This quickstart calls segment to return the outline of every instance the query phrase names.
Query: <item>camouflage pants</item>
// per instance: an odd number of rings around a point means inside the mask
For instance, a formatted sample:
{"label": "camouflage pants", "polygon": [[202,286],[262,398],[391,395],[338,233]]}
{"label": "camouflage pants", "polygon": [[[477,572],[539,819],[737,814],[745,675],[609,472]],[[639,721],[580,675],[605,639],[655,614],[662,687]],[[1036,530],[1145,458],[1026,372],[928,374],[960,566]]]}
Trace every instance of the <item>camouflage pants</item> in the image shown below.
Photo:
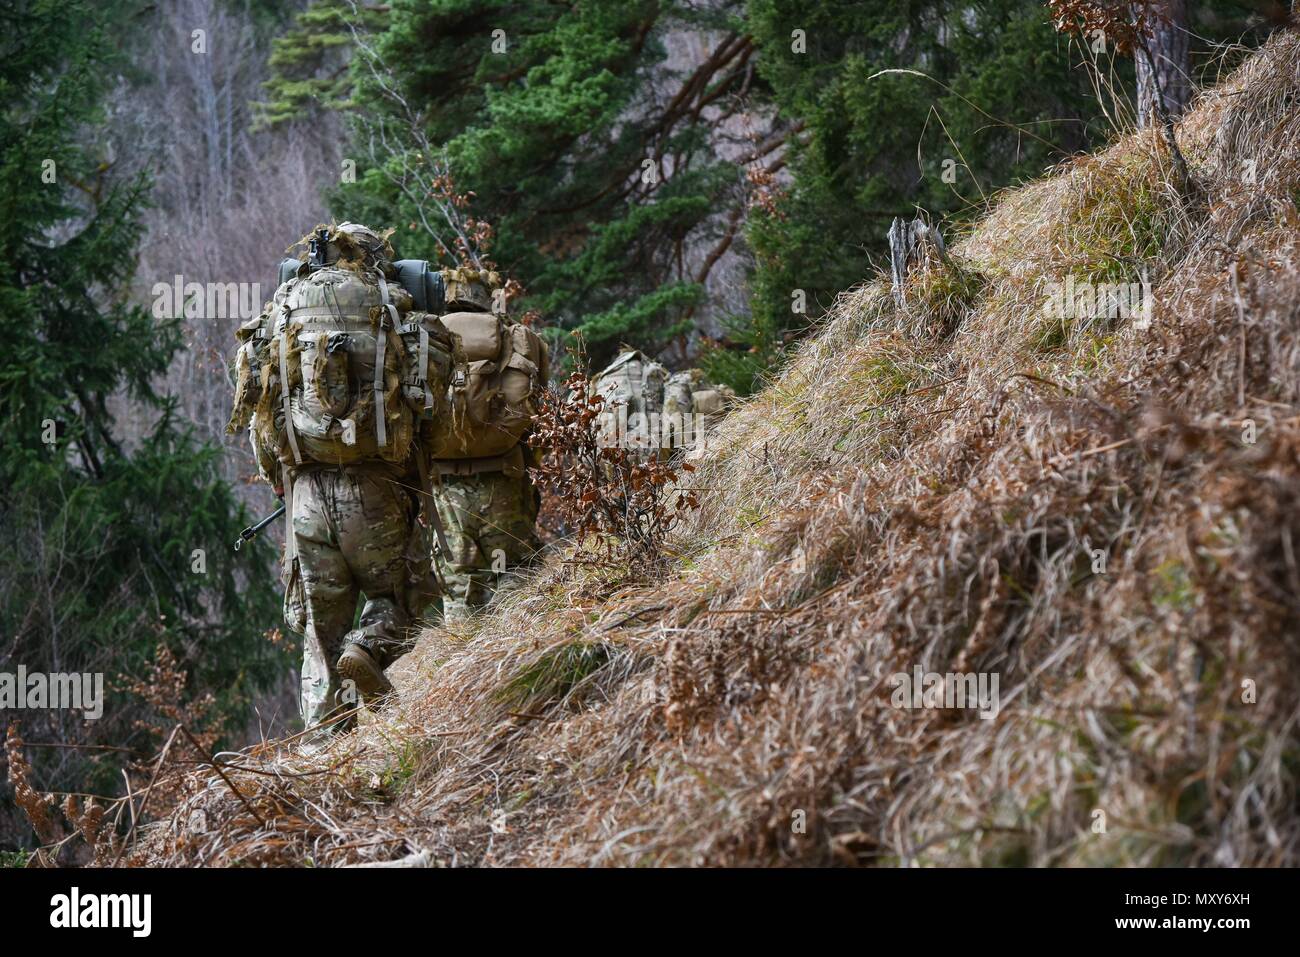
{"label": "camouflage pants", "polygon": [[439,557],[439,568],[447,589],[443,601],[444,619],[449,622],[460,620],[489,601],[503,575],[531,556],[538,546],[535,529],[538,507],[536,492],[526,475],[508,476],[499,471],[467,476],[444,476],[434,491],[434,497],[452,555]]}
{"label": "camouflage pants", "polygon": [[[301,713],[306,726],[316,725],[337,711],[350,709],[357,704],[355,689],[342,688],[334,663],[348,643],[362,645],[384,669],[409,650],[414,641],[413,622],[436,593],[429,588],[429,542],[417,520],[416,500],[403,484],[380,473],[325,469],[305,472],[295,479],[292,491],[292,523],[300,588],[296,591],[305,612],[304,657],[301,679]],[[292,606],[296,583],[291,578],[285,608]],[[364,603],[357,619],[358,599],[364,596]]]}

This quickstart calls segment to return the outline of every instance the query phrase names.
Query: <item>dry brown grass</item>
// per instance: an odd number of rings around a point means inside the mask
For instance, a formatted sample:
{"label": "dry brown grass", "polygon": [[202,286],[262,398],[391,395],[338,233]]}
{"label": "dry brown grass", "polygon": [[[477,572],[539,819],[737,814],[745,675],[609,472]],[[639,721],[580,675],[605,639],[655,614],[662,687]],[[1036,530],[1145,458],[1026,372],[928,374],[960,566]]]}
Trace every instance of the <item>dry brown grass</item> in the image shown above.
{"label": "dry brown grass", "polygon": [[[465,634],[430,631],[398,673],[399,702],[320,756],[282,756],[265,746],[230,775],[251,803],[245,808],[218,778],[192,777],[193,795],[148,828],[134,860],[154,865],[336,864],[395,859],[419,849],[444,864],[747,865],[796,864],[1266,865],[1299,863],[1295,730],[1300,698],[1300,228],[1300,38],[1284,33],[1188,115],[1178,133],[1203,194],[1189,203],[1168,189],[1167,155],[1156,135],[1135,134],[1033,186],[1005,194],[980,228],[952,251],[961,274],[919,274],[901,314],[880,280],[843,295],[832,319],[772,386],[727,419],[718,452],[695,473],[703,507],[679,538],[680,564],[670,579],[646,586],[550,562]],[[1105,282],[1132,277],[1147,268],[1159,303],[1149,329],[1121,319],[1044,324],[1043,285],[1069,274]],[[917,665],[933,671],[991,671],[1000,674],[1002,711],[990,722],[964,711],[891,708],[888,677]],[[1105,551],[1105,573],[1092,573],[1092,549]],[[1249,418],[1258,441],[1242,441]],[[1248,679],[1259,698],[1241,700]]]}

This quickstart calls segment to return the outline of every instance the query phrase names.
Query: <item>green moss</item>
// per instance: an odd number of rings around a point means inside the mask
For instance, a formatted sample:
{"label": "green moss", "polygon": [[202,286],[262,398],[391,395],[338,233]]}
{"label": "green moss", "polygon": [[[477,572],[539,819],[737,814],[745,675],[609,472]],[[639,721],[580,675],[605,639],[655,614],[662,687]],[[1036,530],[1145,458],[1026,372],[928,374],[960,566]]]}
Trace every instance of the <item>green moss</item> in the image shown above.
{"label": "green moss", "polygon": [[378,782],[367,786],[367,792],[383,800],[391,800],[414,775],[429,752],[428,743],[415,738],[405,738],[393,752],[390,761],[378,776]]}
{"label": "green moss", "polygon": [[[1080,172],[1080,189],[1073,196],[1053,240],[1059,274],[1044,276],[1044,283],[1058,283],[1063,287],[1071,280],[1075,288],[1139,284],[1158,268],[1162,251],[1172,231],[1173,215],[1162,201],[1149,155],[1135,154],[1127,158],[1115,172],[1088,178]],[[1031,327],[1025,342],[1036,351],[1049,352],[1064,348],[1085,336],[1075,349],[1085,371],[1096,368],[1110,339],[1108,333],[1117,321],[1127,321],[1108,314],[1112,311],[1099,305],[1093,315],[1057,316],[1043,309],[1040,321]]]}
{"label": "green moss", "polygon": [[611,658],[610,646],[602,642],[572,641],[549,649],[532,662],[521,669],[497,692],[497,700],[513,708],[524,708],[561,699],[580,683],[603,667]]}
{"label": "green moss", "polygon": [[908,310],[925,318],[928,333],[939,338],[945,338],[955,332],[972,310],[988,284],[987,276],[952,259],[934,263],[928,268],[915,274],[916,278],[907,288]]}
{"label": "green moss", "polygon": [[1051,317],[1044,317],[1043,321],[1035,328],[1030,340],[1031,347],[1037,352],[1050,352],[1058,350],[1064,347],[1069,338],[1072,326],[1072,320],[1063,318]]}
{"label": "green moss", "polygon": [[1103,357],[1114,340],[1114,336],[1110,334],[1089,336],[1084,343],[1077,358],[1076,366],[1079,372],[1085,375],[1094,375],[1102,371]]}
{"label": "green moss", "polygon": [[1120,283],[1133,281],[1140,265],[1154,261],[1159,257],[1168,232],[1163,205],[1157,190],[1157,178],[1152,173],[1149,156],[1134,154],[1112,175],[1092,180],[1091,188],[1080,193],[1062,225],[1058,245],[1077,279],[1094,283]]}
{"label": "green moss", "polygon": [[868,358],[860,373],[856,374],[851,378],[863,380],[868,387],[873,398],[878,402],[885,402],[902,395],[910,390],[913,380],[912,372],[895,357],[886,353],[879,353]]}
{"label": "green moss", "polygon": [[1180,561],[1170,560],[1160,565],[1155,571],[1155,579],[1152,589],[1152,598],[1156,606],[1175,611],[1190,611],[1195,605],[1195,592],[1186,568]]}

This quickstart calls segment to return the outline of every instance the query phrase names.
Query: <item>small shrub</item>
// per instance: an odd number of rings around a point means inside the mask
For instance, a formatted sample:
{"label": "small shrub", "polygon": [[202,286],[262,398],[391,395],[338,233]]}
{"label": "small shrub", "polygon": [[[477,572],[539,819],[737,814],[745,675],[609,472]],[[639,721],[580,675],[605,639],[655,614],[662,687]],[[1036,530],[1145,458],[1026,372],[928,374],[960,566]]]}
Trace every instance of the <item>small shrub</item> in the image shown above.
{"label": "small shrub", "polygon": [[662,453],[611,446],[601,440],[600,421],[605,399],[594,391],[580,355],[580,365],[561,389],[548,388],[534,422],[532,447],[540,453],[540,464],[529,471],[541,490],[552,498],[560,523],[571,532],[583,559],[623,567],[640,574],[661,572],[666,568],[665,541],[670,531],[698,502],[694,491],[678,487],[680,474],[693,471],[693,465]]}
{"label": "small shrub", "polygon": [[531,663],[521,669],[500,691],[498,699],[510,706],[519,707],[562,699],[583,681],[610,661],[610,649],[604,642],[574,641],[549,649]]}

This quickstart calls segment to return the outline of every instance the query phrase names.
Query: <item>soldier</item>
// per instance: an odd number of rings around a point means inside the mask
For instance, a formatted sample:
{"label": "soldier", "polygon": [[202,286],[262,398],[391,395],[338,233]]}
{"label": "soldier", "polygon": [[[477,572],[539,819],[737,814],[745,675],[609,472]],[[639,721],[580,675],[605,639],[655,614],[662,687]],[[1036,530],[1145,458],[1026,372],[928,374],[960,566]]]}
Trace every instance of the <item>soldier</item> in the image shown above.
{"label": "soldier", "polygon": [[442,317],[447,328],[459,337],[469,367],[466,382],[452,382],[453,422],[448,440],[436,451],[434,464],[440,480],[433,493],[450,551],[438,555],[438,565],[445,588],[443,600],[444,623],[461,622],[491,599],[503,575],[527,561],[538,547],[535,525],[541,498],[527,474],[532,462],[525,438],[550,372],[546,344],[530,329],[499,314],[503,305],[500,279],[495,272],[463,268],[443,271],[449,312]]}
{"label": "soldier", "polygon": [[638,350],[625,348],[610,365],[593,379],[594,390],[606,400],[602,430],[608,436],[607,440],[638,448],[665,450],[683,448],[693,450],[702,449],[706,428],[715,421],[735,398],[735,392],[726,386],[710,384],[700,369],[690,369],[671,374],[660,364]]}
{"label": "soldier", "polygon": [[[450,555],[439,555],[438,568],[446,589],[443,599],[444,623],[451,624],[461,622],[491,599],[503,574],[526,563],[539,546],[535,527],[541,498],[526,472],[531,460],[522,444],[497,470],[462,474],[444,470],[434,496],[450,549]],[[451,462],[440,462],[440,469],[450,468]]]}
{"label": "soldier", "polygon": [[[306,728],[328,724],[333,732],[350,728],[358,697],[370,703],[393,688],[383,671],[413,645],[415,619],[438,594],[431,566],[431,543],[420,517],[427,504],[429,454],[448,418],[446,386],[459,355],[454,340],[424,301],[427,264],[410,261],[394,264],[387,240],[364,226],[346,223],[336,228],[319,227],[311,241],[308,261],[281,264],[282,284],[262,315],[239,329],[238,382],[230,432],[247,424],[262,477],[283,497],[287,508],[285,618],[291,629],[304,635],[301,711]],[[415,297],[403,284],[412,265],[418,266]]]}

